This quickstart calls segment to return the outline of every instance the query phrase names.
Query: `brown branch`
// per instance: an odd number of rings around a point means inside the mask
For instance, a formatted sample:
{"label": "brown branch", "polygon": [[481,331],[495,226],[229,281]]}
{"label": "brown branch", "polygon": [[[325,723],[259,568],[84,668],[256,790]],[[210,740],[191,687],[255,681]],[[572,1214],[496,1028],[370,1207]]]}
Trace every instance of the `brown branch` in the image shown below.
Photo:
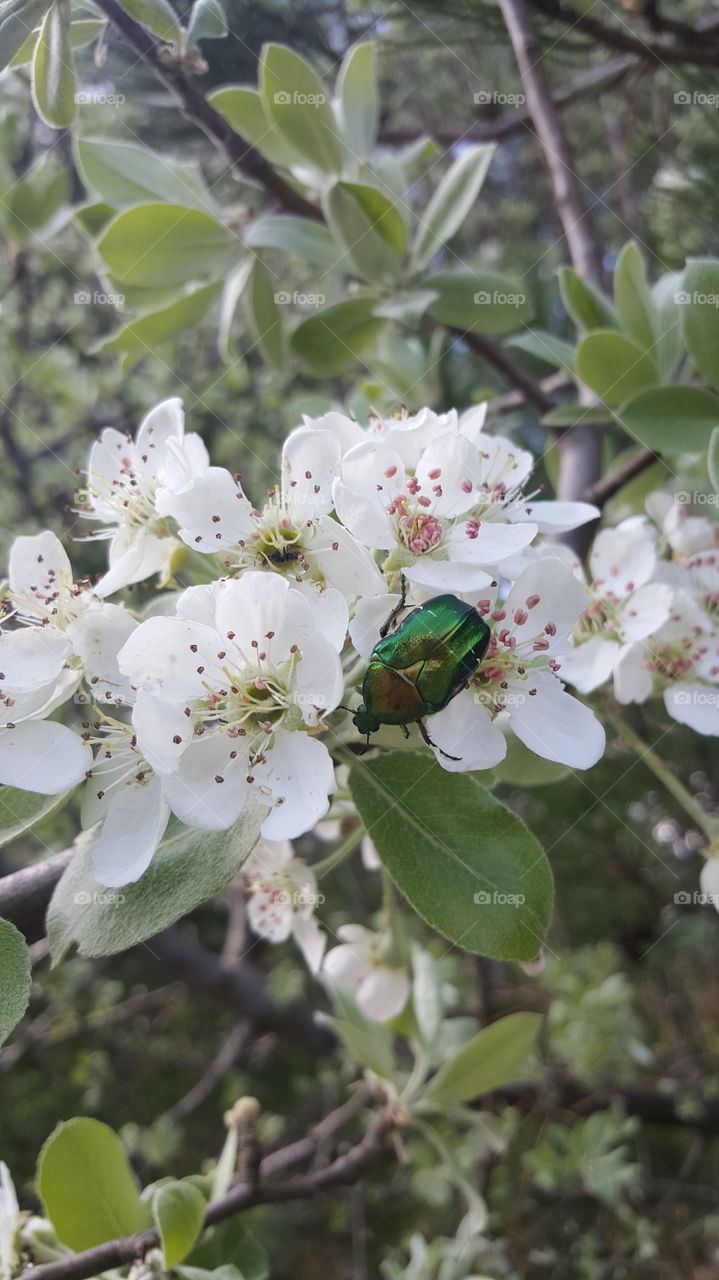
{"label": "brown branch", "polygon": [[546,19],[555,19],[575,31],[586,34],[602,44],[658,66],[694,65],[716,67],[719,55],[715,37],[719,18],[713,15],[706,23],[696,28],[689,45],[671,44],[660,41],[645,40],[635,36],[624,26],[612,26],[594,17],[552,0],[529,0]]}
{"label": "brown branch", "polygon": [[[256,1205],[311,1198],[315,1194],[352,1183],[382,1150],[387,1136],[396,1124],[394,1113],[387,1109],[378,1113],[362,1140],[327,1166],[284,1182],[257,1184],[254,1188],[242,1183],[233,1188],[223,1197],[208,1205],[205,1215],[204,1228],[213,1225]],[[26,1274],[34,1280],[86,1280],[108,1270],[129,1265],[160,1243],[158,1233],[152,1229],[114,1240],[60,1261],[28,1268]],[[265,1160],[260,1167],[261,1177],[265,1170]]]}
{"label": "brown branch", "polygon": [[281,176],[259,151],[233,129],[225,118],[210,104],[191,78],[186,75],[179,61],[169,56],[167,47],[127,14],[115,0],[94,0],[97,6],[113,24],[142,60],[169,89],[177,100],[185,116],[195,124],[222,150],[232,169],[241,175],[258,183],[288,211],[315,220],[322,220],[321,210]]}
{"label": "brown branch", "polygon": [[526,403],[542,415],[548,413],[554,406],[554,401],[540,385],[522,371],[498,344],[487,336],[471,330],[466,331],[450,325],[444,325],[449,333],[466,344],[471,350],[495,370],[508,384],[519,391]]}
{"label": "brown branch", "polygon": [[74,854],[71,849],[53,855],[41,862],[34,864],[0,878],[0,916],[9,920],[32,942],[44,935],[45,910],[54,889]]}
{"label": "brown branch", "polygon": [[584,500],[601,507],[627,484],[656,461],[661,461],[661,455],[649,449],[642,449],[616,468],[599,479],[585,491]]}

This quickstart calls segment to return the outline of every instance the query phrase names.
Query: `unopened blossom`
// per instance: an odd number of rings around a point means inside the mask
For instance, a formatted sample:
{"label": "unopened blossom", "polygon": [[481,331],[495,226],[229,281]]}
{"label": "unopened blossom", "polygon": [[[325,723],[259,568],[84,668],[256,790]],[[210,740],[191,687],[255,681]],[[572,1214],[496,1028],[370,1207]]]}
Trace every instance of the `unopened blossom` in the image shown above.
{"label": "unopened blossom", "polygon": [[311,828],[327,811],[334,780],[332,761],[325,744],[316,736],[325,715],[338,705],[344,690],[338,640],[323,635],[308,599],[279,575],[249,570],[238,579],[221,580],[211,588],[193,588],[182,596],[175,617],[153,617],[137,628],[119,655],[119,666],[139,692],[132,717],[142,755],[164,778],[165,794],[175,813],[187,824],[207,829],[224,829],[238,818],[250,795],[270,809],[261,831],[267,839],[289,839]]}
{"label": "unopened blossom", "polygon": [[402,1012],[410,993],[410,983],[407,969],[391,964],[392,939],[384,934],[378,934],[358,925],[342,925],[337,931],[337,935],[342,941],[340,945],[331,949],[325,956],[322,972],[331,984],[351,994],[361,1012],[368,1018],[382,1023]]}
{"label": "unopened blossom", "polygon": [[179,544],[155,506],[159,487],[181,490],[192,482],[192,477],[208,466],[207,452],[199,436],[193,433],[185,434],[181,399],[171,398],[157,405],[143,420],[134,439],[112,428],[106,428],[90,450],[86,487],[80,495],[80,514],[105,527],[91,534],[90,538],[110,540],[108,571],[95,586],[96,593],[105,597],[124,587],[141,581],[157,573],[167,576],[173,554]]}
{"label": "unopened blossom", "polygon": [[315,908],[322,899],[317,890],[316,878],[312,870],[301,860],[295,857],[290,841],[271,842],[262,840],[258,843],[244,867],[244,878],[248,893],[247,914],[249,925],[255,934],[273,943],[281,943],[292,937],[300,949],[311,972],[316,973],[320,967],[327,940],[314,915]]}
{"label": "unopened blossom", "polygon": [[384,581],[369,551],[332,517],[332,487],[340,462],[340,443],[328,430],[298,431],[284,445],[281,466],[281,484],[270,492],[262,508],[255,508],[246,496],[239,479],[221,467],[207,467],[182,493],[163,490],[158,496],[158,509],[178,522],[181,540],[198,552],[219,555],[224,573],[234,574],[247,569],[266,569],[283,575],[307,594],[316,609],[322,611],[324,626],[343,636],[347,625],[346,599],[384,591]]}
{"label": "unopened blossom", "polygon": [[335,512],[355,537],[373,549],[387,552],[385,571],[401,569],[408,581],[428,591],[474,592],[488,586],[506,561],[524,551],[542,528],[554,531],[573,528],[599,514],[588,504],[543,502],[525,494],[525,485],[533,464],[532,456],[504,439],[454,428],[433,437],[421,450],[414,466],[408,466],[390,434],[388,441],[368,439],[351,449],[343,458],[340,477],[334,484]]}
{"label": "unopened blossom", "polygon": [[643,641],[624,645],[614,671],[614,693],[620,703],[642,703],[654,696],[662,696],[667,713],[674,719],[707,736],[719,736],[719,633],[708,622],[706,613],[690,591],[678,589],[673,592],[668,620],[657,632]]}
{"label": "unopened blossom", "polygon": [[573,650],[563,661],[563,675],[579,692],[586,693],[598,687],[610,677],[620,657],[624,644],[641,642],[661,628],[669,616],[672,592],[668,585],[651,581],[657,566],[655,532],[645,517],[629,517],[616,527],[603,530],[596,537],[589,558],[591,602],[584,611],[575,629]]}

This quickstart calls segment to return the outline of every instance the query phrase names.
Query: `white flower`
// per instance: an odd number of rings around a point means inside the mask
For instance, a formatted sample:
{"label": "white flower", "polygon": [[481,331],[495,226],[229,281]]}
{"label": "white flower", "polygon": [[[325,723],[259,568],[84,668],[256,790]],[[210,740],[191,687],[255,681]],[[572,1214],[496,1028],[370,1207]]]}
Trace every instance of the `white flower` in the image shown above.
{"label": "white flower", "polygon": [[669,585],[649,581],[656,569],[656,535],[644,517],[631,517],[614,528],[605,529],[597,535],[589,557],[591,604],[584,611],[574,634],[575,648],[563,661],[563,676],[582,693],[591,692],[609,678],[621,656],[623,644],[643,641],[663,626],[669,616],[672,594]]}
{"label": "white flower", "polygon": [[648,496],[645,504],[647,512],[660,528],[663,539],[670,553],[672,561],[680,565],[697,552],[719,548],[719,525],[706,517],[692,515],[686,505],[678,501],[671,495],[662,491],[656,491]]}
{"label": "white flower", "polygon": [[222,553],[223,568],[231,572],[244,569],[267,569],[284,575],[307,592],[315,607],[323,610],[325,626],[344,635],[348,619],[344,599],[382,591],[385,583],[371,555],[330,514],[332,507],[332,485],[340,462],[340,443],[328,430],[297,430],[286,441],[282,456],[282,484],[271,493],[262,511],[252,507],[238,480],[223,468],[209,467],[182,493],[163,491],[158,495],[158,510],[178,521],[180,538],[189,546],[205,554]]}
{"label": "white flower", "polygon": [[11,1280],[19,1265],[20,1260],[17,1248],[17,1238],[21,1217],[14,1185],[8,1167],[4,1162],[0,1162],[0,1280]]}
{"label": "white flower", "polygon": [[700,885],[702,893],[708,898],[710,904],[719,912],[719,858],[711,857],[705,860],[700,875]]}
{"label": "white flower", "polygon": [[[305,596],[276,574],[249,571],[239,579],[219,581],[212,589],[200,588],[186,592],[179,602],[177,617],[153,617],[137,628],[119,655],[120,668],[140,691],[132,717],[142,755],[164,777],[165,794],[175,813],[188,825],[222,830],[239,818],[249,793],[271,809],[261,831],[267,839],[289,839],[309,829],[326,813],[334,783],[332,761],[326,747],[313,733],[342,697],[343,679],[336,638],[328,639],[318,629],[317,618]],[[202,607],[206,621],[196,620]]]}
{"label": "white flower", "polygon": [[108,571],[94,588],[98,595],[105,596],[157,573],[167,574],[177,540],[169,536],[166,523],[156,511],[157,488],[171,486],[180,490],[190,483],[193,475],[208,467],[208,459],[204,445],[197,434],[185,435],[181,399],[171,398],[157,405],[143,420],[134,440],[112,428],[105,429],[90,451],[84,499],[80,514],[108,526],[90,537],[111,539]]}
{"label": "white flower", "polygon": [[532,455],[513,447],[509,441],[472,430],[470,421],[465,432],[450,418],[442,435],[431,434],[429,441],[419,427],[414,428],[423,446],[411,466],[397,446],[398,430],[387,433],[387,441],[369,439],[352,448],[342,459],[341,473],[333,488],[336,513],[357,539],[373,549],[389,551],[384,571],[401,569],[410,582],[428,591],[477,592],[490,584],[503,563],[526,549],[541,528],[556,532],[595,518],[598,513],[590,504],[539,502],[524,497],[524,486],[532,466]]}
{"label": "white flower", "polygon": [[614,672],[614,693],[620,703],[641,703],[656,695],[662,695],[667,712],[672,718],[704,735],[719,736],[719,634],[707,624],[707,617],[690,592],[676,589],[673,593],[669,619],[658,632],[642,642],[624,645]]}
{"label": "white flower", "polygon": [[116,721],[103,720],[92,725],[96,736],[87,739],[96,743],[97,753],[83,795],[81,814],[82,826],[87,829],[98,823],[102,825],[93,845],[92,861],[96,880],[102,885],[117,887],[138,880],[149,865],[164,834],[170,814],[170,806],[164,794],[163,780],[141,756],[133,727]]}
{"label": "white flower", "polygon": [[587,597],[583,586],[563,563],[545,556],[522,573],[500,606],[489,599],[478,601],[477,610],[493,627],[489,648],[475,675],[444,709],[426,719],[426,727],[439,763],[450,772],[489,768],[503,760],[507,746],[500,725],[508,726],[533,753],[581,770],[593,766],[604,752],[605,732],[591,711],[566,692],[558,674],[571,647],[570,635]]}
{"label": "white flower", "polygon": [[322,898],[317,892],[315,875],[305,863],[294,857],[292,845],[287,841],[277,842],[259,841],[243,869],[248,893],[247,913],[250,926],[255,933],[273,943],[280,943],[292,936],[299,947],[311,973],[318,973],[324,952],[326,939],[314,916],[314,908]]}
{"label": "white flower", "polygon": [[322,971],[330,983],[351,993],[363,1015],[375,1021],[382,1022],[397,1016],[403,1009],[409,996],[410,986],[408,974],[404,968],[390,966],[387,961],[391,943],[386,935],[376,934],[359,925],[342,925],[336,933],[342,940],[342,945],[332,948],[325,957]]}

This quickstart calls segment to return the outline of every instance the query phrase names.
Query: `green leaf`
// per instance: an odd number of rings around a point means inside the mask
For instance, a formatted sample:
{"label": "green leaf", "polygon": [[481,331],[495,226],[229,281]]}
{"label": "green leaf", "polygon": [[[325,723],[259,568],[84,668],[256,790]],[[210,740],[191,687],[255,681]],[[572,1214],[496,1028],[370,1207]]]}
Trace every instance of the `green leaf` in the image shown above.
{"label": "green leaf", "polygon": [[611,330],[595,330],[580,342],[575,355],[575,366],[577,374],[585,384],[609,405],[618,405],[648,387],[657,386],[658,373],[653,360],[635,343],[621,334]]}
{"label": "green leaf", "polygon": [[237,307],[244,292],[253,264],[253,258],[248,258],[239,265],[228,277],[222,292],[218,330],[218,349],[222,357],[229,362],[233,356],[232,329]]}
{"label": "green leaf", "polygon": [[401,750],[355,766],[350,773],[350,789],[362,819],[387,870],[404,895],[428,924],[463,949],[501,959],[531,960],[539,951],[551,911],[552,876],[540,845],[518,817],[487,792],[472,776],[443,771],[437,763],[427,764],[427,755]]}
{"label": "green leaf", "polygon": [[34,46],[37,37],[34,33],[34,29],[44,16],[49,7],[50,0],[8,0],[0,6],[0,71],[9,65],[28,40],[28,32],[33,33],[31,37]]}
{"label": "green leaf", "polygon": [[226,15],[220,0],[195,0],[191,10],[189,23],[187,29],[187,39],[189,44],[196,44],[198,40],[223,38],[227,36],[229,29]]}
{"label": "green leaf", "polygon": [[157,200],[177,205],[195,208],[203,206],[206,212],[211,211],[212,203],[198,167],[195,163],[182,163],[157,154],[140,145],[103,139],[78,139],[76,146],[77,162],[83,181],[99,195],[103,201],[117,209]]}
{"label": "green leaf", "polygon": [[323,309],[305,320],[295,329],[291,337],[291,345],[296,354],[317,374],[327,376],[340,372],[358,359],[361,352],[379,335],[385,322],[373,314],[377,299],[372,295],[362,295]]}
{"label": "green leaf", "polygon": [[443,1013],[442,985],[437,965],[432,955],[424,948],[416,945],[412,953],[413,981],[413,1004],[416,1020],[424,1043],[429,1046],[433,1044],[439,1032],[442,1023]]}
{"label": "green leaf", "polygon": [[337,82],[340,126],[345,143],[356,160],[365,160],[374,148],[378,126],[380,106],[377,85],[375,43],[368,41],[352,46],[344,57]]}
{"label": "green leaf", "polygon": [[323,1017],[323,1022],[331,1027],[345,1045],[351,1055],[359,1064],[385,1079],[393,1079],[396,1069],[391,1033],[385,1025],[366,1018],[352,1000],[341,990],[333,989],[333,999],[342,1017]]}
{"label": "green leaf", "polygon": [[533,1013],[514,1013],[493,1023],[473,1037],[450,1061],[443,1065],[431,1081],[424,1095],[424,1100],[445,1104],[461,1102],[481,1096],[505,1084],[514,1079],[534,1044],[542,1022],[541,1016]]}
{"label": "green leaf", "polygon": [[105,890],[94,880],[92,864],[92,833],[79,842],[77,851],[55,890],[48,911],[48,938],[53,961],[57,964],[74,942],[84,956],[101,956],[123,951],[158,933],[219,892],[241,867],[257,841],[266,810],[262,805],[247,805],[238,823],[224,832],[201,832],[181,826],[162,842],[150,866],[140,880],[119,890]]}
{"label": "green leaf", "polygon": [[165,1267],[169,1269],[182,1261],[190,1251],[201,1233],[207,1201],[197,1187],[186,1181],[169,1182],[160,1187],[152,1201],[152,1216],[160,1237],[163,1250]]}
{"label": "green leaf", "polygon": [[615,306],[622,332],[645,350],[654,352],[657,330],[657,313],[647,281],[645,265],[638,245],[630,240],[618,255],[613,281]]}
{"label": "green leaf", "polygon": [[112,274],[119,280],[132,284],[159,286],[182,284],[195,279],[222,278],[237,259],[240,246],[236,237],[218,220],[205,212],[189,209],[177,204],[148,203],[136,206],[118,214],[100,238],[97,248]]}
{"label": "green leaf", "polygon": [[528,787],[548,785],[557,782],[571,773],[571,769],[566,765],[545,759],[528,750],[515,735],[507,735],[507,756],[492,770],[495,780],[522,787]]}
{"label": "green leaf", "polygon": [[197,1268],[208,1268],[217,1280],[233,1280],[228,1273],[233,1272],[236,1280],[239,1274],[239,1280],[268,1280],[270,1273],[267,1251],[246,1226],[242,1218],[238,1215],[206,1230],[193,1250],[189,1260],[193,1267],[183,1265],[177,1269],[177,1274],[190,1280],[203,1280],[202,1276],[188,1275]]}
{"label": "green leaf", "polygon": [[657,336],[655,349],[653,354],[663,382],[669,382],[685,350],[681,321],[681,309],[676,300],[681,292],[683,284],[683,272],[667,272],[657,280],[652,289],[652,296],[657,315]]}
{"label": "green leaf", "polygon": [[53,128],[66,128],[73,122],[76,113],[75,98],[75,78],[74,63],[69,31],[70,23],[70,9],[69,0],[54,0],[43,21],[33,57],[32,70],[32,94],[36,110],[44,122]]}
{"label": "green leaf", "polygon": [[263,216],[251,223],[245,234],[245,244],[252,248],[273,248],[298,257],[310,265],[315,265],[327,270],[337,265],[340,252],[329,230],[319,222],[288,214],[277,214]]}
{"label": "green leaf", "polygon": [[719,260],[712,258],[690,259],[684,271],[683,289],[677,298],[681,311],[683,334],[690,355],[696,367],[709,384],[719,389]]}
{"label": "green leaf", "polygon": [[569,267],[562,267],[559,272],[559,284],[561,297],[567,312],[580,330],[586,331],[609,328],[615,329],[618,325],[618,318],[611,302],[602,291],[589,281],[584,279]]}
{"label": "green leaf", "polygon": [[264,111],[261,95],[256,89],[246,86],[230,86],[216,91],[208,95],[208,100],[227,120],[233,128],[237,132],[274,164],[289,167],[296,161],[296,154]]}
{"label": "green leaf", "polygon": [[572,373],[574,365],[574,348],[571,344],[551,333],[540,329],[533,329],[532,331],[513,336],[506,341],[505,345],[522,350],[538,359],[546,362],[554,367]]}
{"label": "green leaf", "polygon": [[[244,291],[248,310],[248,318],[254,335],[267,361],[276,368],[281,369],[285,362],[285,346],[284,331],[280,308],[277,304],[274,284],[260,260],[256,258],[252,264]],[[278,297],[284,296],[279,292]]]}
{"label": "green leaf", "polygon": [[[106,21],[102,18],[98,19],[85,18],[71,21],[69,29],[70,42],[73,49],[81,48],[91,43],[105,29]],[[38,26],[27,37],[8,65],[14,70],[31,64],[40,29]],[[43,12],[48,4],[43,0]]]}
{"label": "green leaf", "polygon": [[147,1224],[147,1209],[142,1203],[120,1139],[108,1126],[92,1118],[80,1117],[59,1124],[44,1145],[39,1156],[37,1176],[38,1191],[47,1214],[61,1243],[78,1252],[143,1229]]}
{"label": "green leaf", "polygon": [[135,364],[141,357],[154,354],[156,347],[180,331],[194,326],[199,322],[219,295],[221,286],[217,282],[188,292],[168,305],[142,315],[99,343],[97,349],[122,354],[125,358],[123,367],[128,368]]}
{"label": "green leaf", "polygon": [[707,460],[707,466],[709,478],[715,493],[719,495],[719,425],[713,429],[710,439]]}
{"label": "green leaf", "polygon": [[435,255],[439,248],[453,236],[467,217],[478,196],[487,173],[495,150],[495,144],[480,144],[464,150],[440,181],[427,206],[418,216],[419,223],[413,246],[413,258],[416,270],[421,271]]}
{"label": "green leaf", "polygon": [[7,214],[11,236],[20,243],[31,242],[35,236],[42,241],[63,225],[69,213],[69,182],[67,170],[59,166],[50,156],[34,166],[28,176],[15,182],[2,200]]}
{"label": "green leaf", "polygon": [[608,425],[614,420],[612,411],[604,406],[583,405],[578,404],[565,404],[558,406],[542,417],[542,422],[544,426],[558,427],[573,426],[579,423],[591,423],[599,425]]}
{"label": "green leaf", "polygon": [[31,986],[31,963],[30,954],[24,937],[15,926],[6,920],[0,918],[0,1045],[4,1043],[24,1014],[29,1001]]}
{"label": "green leaf", "polygon": [[6,845],[40,821],[64,806],[73,792],[74,788],[61,795],[42,795],[2,785],[0,789],[0,847]]}
{"label": "green leaf", "polygon": [[93,238],[97,237],[107,226],[117,212],[115,208],[103,202],[96,201],[75,208],[73,212],[73,219],[85,234]]}
{"label": "green leaf", "polygon": [[168,0],[117,0],[122,9],[138,22],[145,26],[155,35],[167,41],[174,42],[178,41],[180,33],[180,25],[178,17]]}
{"label": "green leaf", "polygon": [[324,173],[339,173],[342,162],[342,151],[333,113],[322,82],[310,64],[292,50],[284,46],[272,43],[265,45],[260,60],[259,81],[265,115],[276,125],[282,136],[300,157]]}
{"label": "green leaf", "polygon": [[646,447],[658,451],[672,453],[705,451],[711,432],[719,423],[719,397],[704,389],[690,386],[671,385],[642,392],[621,406],[616,418],[629,434]]}
{"label": "green leaf", "polygon": [[344,246],[347,258],[361,278],[370,282],[381,283],[397,275],[406,240],[406,229],[403,219],[392,202],[378,189],[358,184],[341,182],[334,185],[325,197],[324,208],[328,224],[338,241]]}
{"label": "green leaf", "polygon": [[431,275],[423,280],[423,287],[438,293],[438,299],[428,307],[429,314],[438,321],[466,331],[475,331],[491,335],[503,333],[520,327],[531,319],[533,312],[532,304],[526,292],[513,281],[503,276],[488,272],[474,273],[447,271]]}

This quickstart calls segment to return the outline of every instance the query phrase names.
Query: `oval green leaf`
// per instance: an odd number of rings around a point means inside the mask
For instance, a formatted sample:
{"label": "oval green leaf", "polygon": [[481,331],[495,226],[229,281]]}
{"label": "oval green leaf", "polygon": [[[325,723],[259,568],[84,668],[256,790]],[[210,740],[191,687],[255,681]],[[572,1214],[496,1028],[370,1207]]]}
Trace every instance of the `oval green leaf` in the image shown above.
{"label": "oval green leaf", "polygon": [[309,63],[291,49],[281,45],[270,43],[264,47],[260,63],[259,84],[265,113],[299,157],[325,173],[339,173],[342,162],[342,152],[334,116],[322,81]]}
{"label": "oval green leaf", "polygon": [[32,96],[38,113],[44,122],[53,128],[66,128],[73,122],[76,113],[75,96],[75,74],[70,29],[70,9],[69,0],[54,0],[43,21],[33,57],[32,68]]}
{"label": "oval green leaf", "polygon": [[697,368],[710,385],[719,389],[719,260],[712,258],[690,260],[685,269],[682,291],[675,296],[680,309],[683,333],[689,353]]}
{"label": "oval green leaf", "polygon": [[337,82],[339,105],[340,126],[345,143],[354,158],[359,161],[365,160],[371,153],[375,144],[380,108],[376,79],[376,54],[374,42],[368,41],[352,46],[343,60]]}
{"label": "oval green leaf", "polygon": [[296,354],[318,375],[331,375],[340,372],[357,360],[362,352],[379,335],[385,322],[373,314],[377,300],[375,296],[363,295],[323,309],[302,322],[294,331],[291,338],[291,345]]}
{"label": "oval green leaf", "polygon": [[666,453],[702,452],[707,448],[711,432],[719,423],[719,396],[698,387],[676,385],[650,389],[642,392],[625,403],[617,413],[617,419],[628,433],[647,448]]}
{"label": "oval green leaf", "polygon": [[73,793],[72,790],[60,795],[42,795],[2,785],[0,789],[0,847],[4,846],[34,826],[38,822],[61,808]]}
{"label": "oval green leaf", "polygon": [[94,1119],[79,1117],[58,1125],[41,1150],[38,1163],[37,1180],[39,1195],[60,1242],[75,1251],[81,1251],[142,1229],[147,1225],[148,1213],[142,1202],[120,1139],[108,1126]]}
{"label": "oval green leaf", "polygon": [[638,245],[631,240],[623,248],[618,256],[613,280],[615,305],[622,331],[645,351],[654,351],[658,319],[655,306],[647,283],[645,265]]}
{"label": "oval green leaf", "polygon": [[421,271],[433,257],[440,247],[454,235],[466,218],[477,198],[489,168],[495,149],[495,144],[479,144],[465,149],[441,179],[427,206],[418,216],[418,226],[413,246],[413,259],[416,270]]}
{"label": "oval green leaf", "polygon": [[172,1268],[187,1256],[201,1233],[206,1209],[206,1200],[198,1188],[188,1181],[169,1182],[159,1188],[152,1200],[152,1217],[161,1239],[166,1269]]}
{"label": "oval green leaf", "polygon": [[583,382],[601,399],[610,405],[620,404],[646,388],[658,385],[659,376],[654,360],[636,344],[622,334],[609,330],[597,330],[587,335],[580,343],[575,354],[576,372]]}
{"label": "oval green leaf", "polygon": [[428,764],[426,754],[398,751],[368,762],[357,762],[350,774],[350,789],[363,821],[388,872],[407,899],[427,923],[462,949],[500,959],[530,960],[539,952],[552,908],[552,878],[542,848],[520,819],[483,788],[471,775],[445,772],[437,763]]}
{"label": "oval green leaf", "polygon": [[0,1045],[4,1042],[24,1015],[30,997],[31,981],[31,967],[30,954],[24,938],[17,928],[7,920],[0,919]]}
{"label": "oval green leaf", "polygon": [[111,272],[119,281],[146,286],[180,285],[192,280],[222,278],[238,256],[240,245],[236,237],[218,220],[205,212],[189,209],[177,204],[149,203],[135,206],[117,215],[99,239],[97,249]]}
{"label": "oval green leaf", "polygon": [[434,291],[439,297],[428,306],[429,315],[440,322],[465,331],[475,330],[481,333],[492,335],[508,332],[528,322],[533,314],[532,304],[525,290],[507,277],[488,272],[474,273],[447,271],[431,275],[422,282],[427,290]]}
{"label": "oval green leaf", "polygon": [[569,267],[562,267],[559,272],[559,284],[561,297],[567,312],[580,330],[588,331],[607,328],[617,328],[618,319],[612,303],[596,286],[581,277]]}
{"label": "oval green leaf", "polygon": [[502,1018],[477,1034],[448,1062],[443,1065],[431,1081],[424,1095],[424,1100],[445,1104],[466,1101],[480,1096],[500,1087],[515,1078],[536,1040],[543,1019],[538,1014],[521,1012]]}

